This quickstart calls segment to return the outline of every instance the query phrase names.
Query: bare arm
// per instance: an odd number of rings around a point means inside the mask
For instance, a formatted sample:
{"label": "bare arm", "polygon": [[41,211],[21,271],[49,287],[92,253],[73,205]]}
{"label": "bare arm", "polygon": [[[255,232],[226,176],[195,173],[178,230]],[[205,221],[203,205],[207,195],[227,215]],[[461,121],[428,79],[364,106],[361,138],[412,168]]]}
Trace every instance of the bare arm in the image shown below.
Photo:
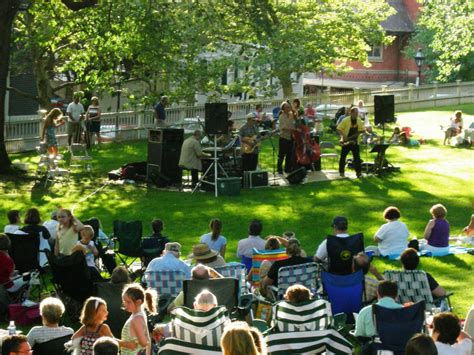
{"label": "bare arm", "polygon": [[432,295],[436,297],[442,297],[446,295],[446,292],[444,288],[440,286],[438,286],[432,291]]}
{"label": "bare arm", "polygon": [[433,227],[434,227],[435,221],[434,219],[431,219],[428,223],[425,229],[424,233],[423,238],[428,240],[430,238]]}
{"label": "bare arm", "polygon": [[226,245],[225,245],[221,248],[220,253],[223,259],[224,258],[225,260]]}
{"label": "bare arm", "polygon": [[266,275],[262,281],[262,284],[265,286],[269,286],[273,285],[274,282],[273,279],[272,279],[267,276]]}
{"label": "bare arm", "polygon": [[101,329],[100,327],[100,332],[99,332],[101,336],[106,336],[114,338],[112,337],[114,337],[111,331],[109,326],[106,324],[102,324]]}
{"label": "bare arm", "polygon": [[74,338],[82,337],[84,334],[85,330],[85,326],[81,326],[81,327],[77,332],[72,335],[71,340],[76,339]]}
{"label": "bare arm", "polygon": [[43,125],[41,137],[41,141],[44,141],[45,137],[45,135],[47,123],[45,122]]}
{"label": "bare arm", "polygon": [[74,216],[73,217],[74,222],[75,226],[74,227],[76,232],[78,232],[84,228],[84,226],[81,221]]}
{"label": "bare arm", "polygon": [[379,272],[374,265],[371,264],[369,268],[369,272],[376,277],[376,279],[380,281],[384,280],[384,278]]}
{"label": "bare arm", "polygon": [[149,337],[147,329],[144,318],[140,316],[132,319],[131,323],[131,327],[138,340],[139,345],[142,347],[147,347],[149,343]]}

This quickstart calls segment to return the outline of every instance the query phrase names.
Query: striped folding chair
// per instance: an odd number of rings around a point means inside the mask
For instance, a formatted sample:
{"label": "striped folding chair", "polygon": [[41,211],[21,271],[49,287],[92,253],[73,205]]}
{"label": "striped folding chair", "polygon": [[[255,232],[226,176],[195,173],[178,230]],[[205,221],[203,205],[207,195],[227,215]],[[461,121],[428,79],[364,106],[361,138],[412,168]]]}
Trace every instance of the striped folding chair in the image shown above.
{"label": "striped folding chair", "polygon": [[252,264],[252,268],[250,272],[252,273],[252,283],[255,288],[258,288],[260,285],[260,268],[264,260],[268,260],[272,263],[279,260],[283,260],[288,258],[285,248],[273,250],[258,250],[254,248],[253,251]]}
{"label": "striped folding chair", "polygon": [[170,295],[171,297],[175,297],[182,291],[183,287],[183,282],[186,278],[185,272],[181,271],[145,271],[144,279],[148,287],[156,290],[160,296],[165,295]]}
{"label": "striped folding chair", "polygon": [[247,284],[245,280],[246,268],[244,264],[236,262],[231,262],[226,264],[226,266],[215,268],[216,271],[225,277],[229,277],[234,278],[239,280],[240,295],[248,294],[248,289]]}
{"label": "striped folding chair", "polygon": [[220,340],[225,328],[230,322],[228,311],[225,306],[218,306],[206,312],[192,309],[185,307],[179,307],[172,311],[172,319],[170,325],[170,329],[172,336],[178,339],[194,344],[216,347],[220,347]]}
{"label": "striped folding chair", "polygon": [[163,355],[191,354],[196,355],[223,355],[220,347],[213,346],[209,346],[198,344],[190,343],[173,337],[169,337],[162,342],[158,352],[158,354]]}
{"label": "striped folding chair", "polygon": [[323,353],[340,354],[353,354],[353,345],[334,329],[326,329],[324,330],[308,331],[294,332],[272,333],[268,334],[266,337],[267,348],[268,354],[275,355],[300,354],[319,354]]}
{"label": "striped folding chair", "polygon": [[271,291],[276,292],[276,299],[281,300],[288,287],[295,284],[300,284],[308,288],[313,292],[315,291],[317,278],[318,268],[317,264],[313,262],[297,265],[282,267],[278,270],[278,287],[270,287]]}
{"label": "striped folding chair", "polygon": [[292,303],[285,301],[277,302],[274,306],[272,324],[276,332],[284,332],[309,331],[322,330],[330,328],[332,324],[331,304],[327,301],[322,299],[315,299],[309,301],[298,303]]}
{"label": "striped folding chair", "polygon": [[447,296],[434,300],[429,285],[427,276],[425,272],[420,270],[386,270],[384,273],[384,279],[396,282],[398,286],[398,296],[401,303],[411,302],[415,303],[421,300],[425,301],[425,306],[427,310],[431,310],[434,307],[439,307],[443,301],[443,310],[451,310],[451,306],[449,296],[453,293],[448,293]]}

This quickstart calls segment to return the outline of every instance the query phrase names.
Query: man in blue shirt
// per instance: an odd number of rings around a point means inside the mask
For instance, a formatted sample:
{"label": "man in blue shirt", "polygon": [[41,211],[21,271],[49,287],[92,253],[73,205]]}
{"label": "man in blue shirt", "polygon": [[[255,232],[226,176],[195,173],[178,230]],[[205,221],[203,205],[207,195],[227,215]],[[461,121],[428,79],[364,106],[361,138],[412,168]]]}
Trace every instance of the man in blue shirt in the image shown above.
{"label": "man in blue shirt", "polygon": [[164,271],[183,271],[185,274],[187,279],[191,279],[191,271],[190,266],[183,261],[179,259],[181,254],[181,245],[176,242],[169,242],[165,244],[165,249],[163,252],[163,256],[154,259],[149,263],[145,273],[145,280],[146,278],[146,273],[151,271],[155,272]]}
{"label": "man in blue shirt", "polygon": [[166,116],[165,108],[168,104],[168,97],[166,96],[162,96],[160,100],[156,106],[155,105],[154,110],[156,121],[157,127],[163,127],[165,126],[165,122]]}

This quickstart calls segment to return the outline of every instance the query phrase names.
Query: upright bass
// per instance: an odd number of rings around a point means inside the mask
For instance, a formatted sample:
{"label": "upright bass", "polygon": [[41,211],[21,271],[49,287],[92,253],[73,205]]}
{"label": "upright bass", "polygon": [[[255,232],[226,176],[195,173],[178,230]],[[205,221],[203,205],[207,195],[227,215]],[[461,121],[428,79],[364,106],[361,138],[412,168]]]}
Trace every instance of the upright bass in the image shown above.
{"label": "upright bass", "polygon": [[293,132],[293,138],[295,142],[295,147],[296,163],[301,166],[311,166],[313,162],[320,160],[320,147],[316,142],[311,139],[310,128],[305,124],[304,120],[300,120],[300,123],[298,127],[298,130]]}

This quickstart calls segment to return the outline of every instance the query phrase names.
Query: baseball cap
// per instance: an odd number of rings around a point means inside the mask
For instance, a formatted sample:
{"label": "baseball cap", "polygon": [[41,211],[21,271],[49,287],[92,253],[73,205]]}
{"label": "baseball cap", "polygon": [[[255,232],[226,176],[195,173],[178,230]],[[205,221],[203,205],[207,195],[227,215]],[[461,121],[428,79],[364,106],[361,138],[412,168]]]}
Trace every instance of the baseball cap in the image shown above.
{"label": "baseball cap", "polygon": [[337,216],[333,219],[332,224],[332,226],[340,230],[346,230],[348,226],[348,221],[346,217],[341,216]]}
{"label": "baseball cap", "polygon": [[165,244],[165,250],[167,251],[178,252],[178,254],[181,250],[181,246],[182,247],[180,243],[176,242],[169,242]]}
{"label": "baseball cap", "polygon": [[250,113],[246,115],[246,117],[247,119],[252,118],[256,119],[254,118],[256,118],[256,114],[254,113]]}

